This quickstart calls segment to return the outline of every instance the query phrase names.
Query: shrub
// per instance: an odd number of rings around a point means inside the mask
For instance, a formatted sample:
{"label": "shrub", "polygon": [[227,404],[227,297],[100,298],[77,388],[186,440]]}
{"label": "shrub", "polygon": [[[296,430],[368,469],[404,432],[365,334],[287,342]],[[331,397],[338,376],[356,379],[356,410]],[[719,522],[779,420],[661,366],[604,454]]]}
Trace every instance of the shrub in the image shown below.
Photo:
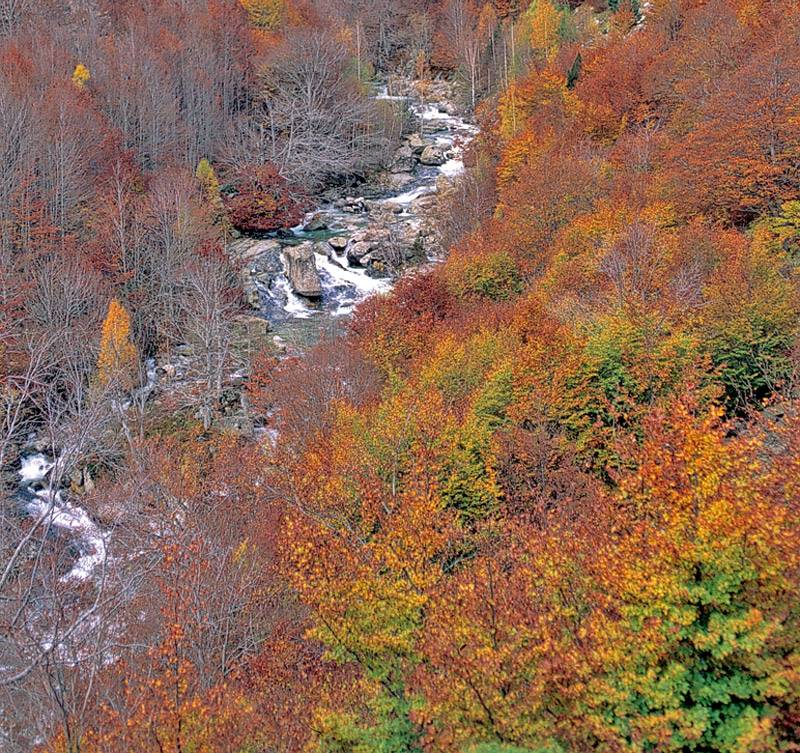
{"label": "shrub", "polygon": [[306,198],[282,176],[274,165],[268,164],[261,166],[250,166],[240,172],[230,187],[225,199],[225,204],[230,221],[237,230],[247,233],[263,233],[294,226],[302,220],[306,206]]}

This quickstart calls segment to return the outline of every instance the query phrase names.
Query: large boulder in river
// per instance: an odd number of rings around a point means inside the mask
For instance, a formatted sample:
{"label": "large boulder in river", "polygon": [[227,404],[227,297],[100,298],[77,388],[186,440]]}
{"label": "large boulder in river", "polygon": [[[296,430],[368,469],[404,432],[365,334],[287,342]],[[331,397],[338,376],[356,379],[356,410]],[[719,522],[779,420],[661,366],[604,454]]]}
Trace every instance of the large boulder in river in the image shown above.
{"label": "large boulder in river", "polygon": [[306,232],[316,232],[326,230],[328,227],[325,217],[320,213],[316,213],[304,224],[303,229]]}
{"label": "large boulder in river", "polygon": [[354,241],[348,245],[346,254],[348,262],[353,265],[361,266],[365,257],[367,257],[373,248],[373,244],[370,241]]}
{"label": "large boulder in river", "polygon": [[407,144],[414,155],[421,155],[428,146],[430,146],[430,142],[426,141],[420,134],[415,133],[408,137]]}
{"label": "large boulder in river", "polygon": [[348,238],[341,236],[336,236],[329,239],[328,242],[329,246],[338,254],[341,254],[346,249],[348,242]]}
{"label": "large boulder in river", "polygon": [[315,244],[308,243],[295,246],[291,246],[283,249],[283,255],[285,262],[285,272],[292,288],[298,295],[308,298],[315,299],[322,297],[322,287],[313,249]]}
{"label": "large boulder in river", "polygon": [[442,149],[434,145],[430,145],[425,148],[420,157],[421,164],[428,166],[442,166],[446,161],[446,157]]}
{"label": "large boulder in river", "polygon": [[270,257],[278,254],[280,250],[280,244],[274,239],[265,239],[243,238],[235,241],[229,245],[229,252],[231,257],[237,260],[243,265],[248,265],[265,257]]}
{"label": "large boulder in river", "polygon": [[399,190],[407,187],[415,180],[414,175],[408,172],[401,172],[397,173],[390,173],[385,175],[385,185],[392,190]]}
{"label": "large boulder in river", "polygon": [[404,145],[396,151],[390,169],[390,173],[405,173],[413,171],[416,162],[414,150],[408,145]]}
{"label": "large boulder in river", "polygon": [[435,207],[437,203],[437,197],[435,193],[431,193],[427,194],[423,194],[412,201],[410,207],[410,212],[415,215],[423,214],[429,211]]}

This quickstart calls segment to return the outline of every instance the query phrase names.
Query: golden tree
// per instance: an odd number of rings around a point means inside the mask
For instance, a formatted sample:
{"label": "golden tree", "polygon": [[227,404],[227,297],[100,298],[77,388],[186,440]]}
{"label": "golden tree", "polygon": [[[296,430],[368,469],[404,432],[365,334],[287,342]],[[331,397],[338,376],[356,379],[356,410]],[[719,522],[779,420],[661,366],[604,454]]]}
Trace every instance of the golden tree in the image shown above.
{"label": "golden tree", "polygon": [[271,31],[277,28],[283,21],[287,10],[284,0],[240,0],[241,4],[247,12],[252,25],[262,31]]}
{"label": "golden tree", "polygon": [[531,29],[530,36],[531,45],[544,59],[551,60],[557,51],[559,44],[559,31],[561,23],[561,13],[547,0],[538,0],[531,8],[529,12]]}
{"label": "golden tree", "polygon": [[213,222],[218,225],[225,231],[230,230],[230,224],[227,218],[220,190],[220,184],[213,167],[207,158],[202,158],[198,164],[195,175],[201,186],[204,196],[210,207]]}
{"label": "golden tree", "polygon": [[82,63],[78,63],[75,68],[72,75],[72,81],[75,86],[80,89],[85,88],[91,77],[89,69]]}
{"label": "golden tree", "polygon": [[129,314],[124,307],[116,298],[112,298],[103,325],[97,366],[98,370],[98,380],[101,385],[106,386],[113,381],[124,386],[130,384],[138,361],[137,349],[130,337],[131,329],[131,322]]}

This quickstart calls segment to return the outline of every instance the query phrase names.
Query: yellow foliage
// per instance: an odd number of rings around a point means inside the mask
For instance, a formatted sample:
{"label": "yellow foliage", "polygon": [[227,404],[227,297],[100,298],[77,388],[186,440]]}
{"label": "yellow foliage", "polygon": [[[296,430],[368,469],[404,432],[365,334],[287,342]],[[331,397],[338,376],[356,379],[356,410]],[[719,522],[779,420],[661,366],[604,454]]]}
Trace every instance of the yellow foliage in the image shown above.
{"label": "yellow foliage", "polygon": [[508,140],[526,127],[528,119],[535,113],[547,110],[556,109],[566,102],[566,85],[563,77],[551,71],[534,71],[520,81],[512,82],[502,95],[498,104],[498,111],[500,118],[500,133],[504,140]]}
{"label": "yellow foliage", "polygon": [[531,46],[548,61],[553,58],[558,49],[559,43],[559,29],[561,22],[561,13],[547,0],[539,0],[532,7],[530,12]]}
{"label": "yellow foliage", "polygon": [[220,190],[220,185],[213,167],[207,159],[203,157],[198,164],[195,175],[201,186],[206,199],[211,208],[213,221],[225,231],[229,231],[231,226],[226,213]]}
{"label": "yellow foliage", "polygon": [[76,64],[76,66],[72,75],[72,82],[77,88],[82,89],[87,85],[91,77],[90,70],[82,63]]}
{"label": "yellow foliage", "polygon": [[285,18],[287,10],[285,0],[240,0],[242,7],[247,11],[250,21],[253,26],[261,31],[273,31],[281,25]]}
{"label": "yellow foliage", "polygon": [[138,360],[137,350],[130,338],[131,328],[130,315],[117,299],[113,298],[109,304],[107,315],[103,323],[99,354],[97,363],[99,384],[105,386],[112,382],[117,382],[124,386],[130,385]]}

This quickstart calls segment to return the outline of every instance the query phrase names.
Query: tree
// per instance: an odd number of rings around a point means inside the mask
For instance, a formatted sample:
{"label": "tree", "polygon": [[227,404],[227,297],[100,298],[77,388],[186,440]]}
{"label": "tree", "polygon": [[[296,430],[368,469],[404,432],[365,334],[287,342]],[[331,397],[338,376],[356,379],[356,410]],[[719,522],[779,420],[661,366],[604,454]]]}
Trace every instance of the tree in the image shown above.
{"label": "tree", "polygon": [[111,298],[103,324],[97,366],[98,372],[97,376],[99,384],[104,387],[112,384],[123,387],[130,386],[138,365],[138,355],[137,350],[131,339],[131,321],[128,312],[116,298]]}
{"label": "tree", "polygon": [[260,31],[269,32],[278,29],[285,19],[287,11],[285,0],[239,0],[247,13],[251,24]]}
{"label": "tree", "polygon": [[669,420],[660,410],[651,418],[638,470],[621,482],[618,517],[623,535],[604,555],[605,583],[617,605],[619,620],[610,619],[598,633],[602,673],[589,684],[587,698],[601,738],[618,740],[625,750],[643,750],[654,744],[666,751],[711,750],[722,752],[780,750],[791,740],[797,705],[797,586],[797,508],[782,488],[773,486],[770,469],[759,460],[758,442],[747,438],[728,443],[716,413],[695,418],[691,398],[671,407]]}
{"label": "tree", "polygon": [[72,82],[78,89],[82,89],[86,87],[91,77],[89,70],[83,63],[78,63],[76,66],[72,75]]}
{"label": "tree", "polygon": [[297,225],[302,220],[304,213],[304,200],[300,191],[281,175],[275,165],[269,164],[262,166],[251,166],[239,172],[233,184],[233,192],[225,195],[225,204],[231,224],[239,231],[257,233],[269,232]]}
{"label": "tree", "polygon": [[275,164],[283,175],[307,190],[317,190],[333,182],[348,181],[362,177],[388,159],[399,136],[400,121],[392,104],[369,98],[355,72],[350,52],[333,34],[321,29],[297,29],[286,34],[279,45],[270,51],[261,74],[261,110],[252,132],[253,143],[243,145],[245,150],[238,158],[240,164],[251,160],[254,149],[263,161]]}
{"label": "tree", "polygon": [[183,293],[180,303],[181,316],[178,327],[184,341],[193,348],[189,375],[198,379],[198,400],[204,428],[209,430],[215,412],[219,409],[225,380],[231,372],[236,361],[233,351],[233,318],[240,308],[237,287],[238,280],[225,255],[220,248],[210,248],[183,271],[181,278]]}
{"label": "tree", "polygon": [[541,57],[547,61],[551,60],[558,48],[562,22],[562,14],[547,0],[535,0],[528,11],[531,34],[531,46]]}
{"label": "tree", "polygon": [[[743,225],[765,214],[779,214],[782,203],[794,198],[798,178],[797,168],[800,144],[800,59],[794,49],[789,50],[779,44],[754,46],[746,60],[734,70],[723,74],[713,93],[703,101],[697,112],[698,122],[680,147],[676,141],[671,152],[675,160],[675,190],[691,212],[703,212],[738,225]],[[730,155],[723,163],[711,161],[710,155],[720,153]],[[750,83],[746,88],[738,84],[743,78]]]}
{"label": "tree", "polygon": [[198,164],[195,175],[199,182],[212,214],[212,221],[216,224],[220,225],[225,231],[230,229],[220,189],[220,185],[213,167],[207,159],[203,158]]}

